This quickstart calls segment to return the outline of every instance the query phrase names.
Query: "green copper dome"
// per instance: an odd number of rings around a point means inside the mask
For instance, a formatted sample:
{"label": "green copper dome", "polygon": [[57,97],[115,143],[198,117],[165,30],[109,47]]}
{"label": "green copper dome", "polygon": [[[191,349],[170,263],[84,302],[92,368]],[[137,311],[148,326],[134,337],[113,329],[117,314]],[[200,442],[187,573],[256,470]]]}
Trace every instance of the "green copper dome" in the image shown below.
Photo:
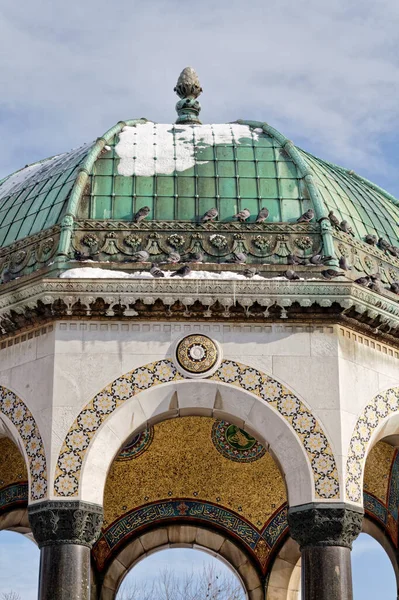
{"label": "green copper dome", "polygon": [[[141,120],[120,124],[112,136],[106,135],[106,141],[88,171],[88,180],[84,189],[79,190],[79,200],[73,207],[72,217],[100,220],[132,221],[134,214],[145,205],[151,209],[147,220],[198,222],[206,211],[215,206],[219,212],[219,222],[229,222],[240,209],[247,208],[252,212],[248,222],[254,222],[260,208],[267,207],[270,212],[268,222],[292,223],[314,203],[305,174],[311,175],[326,215],[331,209],[340,220],[347,220],[360,240],[369,233],[386,238],[395,246],[399,238],[399,202],[382,190],[352,172],[323,161],[292,145],[279,133],[263,123],[244,122],[221,125],[164,125]],[[79,171],[96,148],[91,144],[77,150],[31,165],[0,182],[0,246],[4,247],[60,223],[67,210],[68,202]]]}

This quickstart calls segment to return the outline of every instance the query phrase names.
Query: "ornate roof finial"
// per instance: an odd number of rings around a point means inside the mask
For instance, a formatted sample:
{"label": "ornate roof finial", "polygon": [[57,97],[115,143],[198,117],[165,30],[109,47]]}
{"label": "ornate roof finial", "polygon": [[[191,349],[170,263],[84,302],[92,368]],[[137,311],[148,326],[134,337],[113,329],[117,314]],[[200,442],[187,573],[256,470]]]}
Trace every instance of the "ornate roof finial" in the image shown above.
{"label": "ornate roof finial", "polygon": [[201,124],[199,117],[201,106],[197,98],[201,94],[202,90],[198,77],[194,69],[190,67],[186,67],[181,73],[178,79],[176,86],[174,90],[181,99],[176,103],[176,109],[178,116],[176,123],[183,124]]}

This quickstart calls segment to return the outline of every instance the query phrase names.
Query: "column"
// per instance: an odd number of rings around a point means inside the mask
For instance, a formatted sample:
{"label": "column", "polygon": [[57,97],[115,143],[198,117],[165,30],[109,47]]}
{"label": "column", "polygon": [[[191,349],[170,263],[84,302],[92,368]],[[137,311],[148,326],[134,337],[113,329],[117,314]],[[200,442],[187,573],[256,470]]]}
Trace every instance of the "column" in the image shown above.
{"label": "column", "polygon": [[100,533],[103,515],[102,506],[79,501],[47,501],[31,505],[28,510],[30,523],[34,537],[41,551],[40,560],[39,589],[38,600],[90,600],[90,549]]}
{"label": "column", "polygon": [[295,507],[289,509],[288,520],[291,537],[298,542],[301,548],[301,554],[302,600],[353,600],[351,564],[350,555],[352,544],[361,531],[363,516],[363,509],[341,503],[331,504],[314,503]]}

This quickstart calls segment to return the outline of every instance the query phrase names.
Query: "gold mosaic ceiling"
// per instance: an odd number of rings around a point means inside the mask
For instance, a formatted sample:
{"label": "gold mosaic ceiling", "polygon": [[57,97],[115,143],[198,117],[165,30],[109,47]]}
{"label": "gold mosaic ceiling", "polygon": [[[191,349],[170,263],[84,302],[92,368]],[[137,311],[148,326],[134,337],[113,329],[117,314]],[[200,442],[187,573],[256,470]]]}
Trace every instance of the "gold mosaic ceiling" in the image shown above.
{"label": "gold mosaic ceiling", "polygon": [[[104,497],[105,527],[135,508],[158,500],[183,498],[211,502],[238,513],[258,528],[262,528],[273,513],[287,500],[284,481],[276,464],[270,454],[257,443],[251,446],[251,440],[237,428],[208,417],[184,417],[165,421],[154,426],[153,431],[148,435],[137,453],[129,459],[128,452],[124,452],[114,461],[107,480]],[[218,447],[222,438],[230,441]]]}
{"label": "gold mosaic ceiling", "polygon": [[11,484],[16,483],[24,482],[28,480],[28,476],[24,460],[17,446],[10,439],[3,437],[5,438],[0,438],[0,489],[1,489]]}
{"label": "gold mosaic ceiling", "polygon": [[372,494],[384,504],[387,504],[387,496],[389,489],[390,471],[395,452],[395,448],[385,442],[379,441],[372,449],[368,455],[365,468],[363,489],[367,492]]}

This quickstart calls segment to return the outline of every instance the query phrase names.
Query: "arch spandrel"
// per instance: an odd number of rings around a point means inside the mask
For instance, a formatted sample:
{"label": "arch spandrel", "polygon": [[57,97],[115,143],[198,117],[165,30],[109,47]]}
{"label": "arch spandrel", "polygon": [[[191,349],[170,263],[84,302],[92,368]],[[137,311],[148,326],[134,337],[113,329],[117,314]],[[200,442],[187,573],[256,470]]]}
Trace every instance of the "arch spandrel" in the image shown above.
{"label": "arch spandrel", "polygon": [[18,447],[23,449],[24,457],[27,467],[29,483],[29,497],[31,502],[47,498],[47,468],[45,451],[41,435],[37,424],[31,412],[22,399],[9,389],[0,385],[0,419],[4,420],[7,429],[11,432],[12,436],[18,443]]}
{"label": "arch spandrel", "polygon": [[[224,360],[218,369],[210,378],[196,381],[196,390],[200,390],[203,385],[216,385],[222,389],[226,387],[237,392],[235,402],[227,400],[221,412],[230,416],[232,421],[237,418],[237,404],[241,407],[239,412],[240,426],[246,428],[262,441],[270,443],[286,477],[291,504],[310,502],[315,499],[324,500],[339,499],[339,481],[334,456],[328,440],[319,422],[301,400],[282,384],[254,368],[229,360]],[[82,410],[68,432],[61,449],[56,466],[54,493],[56,497],[84,497],[88,491],[91,501],[100,502],[107,470],[114,456],[127,437],[152,418],[164,419],[180,410],[173,402],[171,397],[157,397],[159,389],[175,386],[170,396],[187,381],[179,374],[171,360],[163,360],[141,367],[117,379],[95,396]],[[211,414],[219,409],[215,394],[208,394],[205,400],[196,400],[190,407],[190,398],[186,399],[185,414],[204,414],[204,410]],[[100,449],[104,444],[113,450],[104,467],[104,453]],[[146,414],[144,395],[148,395],[146,401],[151,404],[151,412]],[[241,411],[249,402],[252,407],[247,415]],[[122,410],[128,404],[136,409],[136,413]],[[98,456],[93,456],[96,447]]]}

